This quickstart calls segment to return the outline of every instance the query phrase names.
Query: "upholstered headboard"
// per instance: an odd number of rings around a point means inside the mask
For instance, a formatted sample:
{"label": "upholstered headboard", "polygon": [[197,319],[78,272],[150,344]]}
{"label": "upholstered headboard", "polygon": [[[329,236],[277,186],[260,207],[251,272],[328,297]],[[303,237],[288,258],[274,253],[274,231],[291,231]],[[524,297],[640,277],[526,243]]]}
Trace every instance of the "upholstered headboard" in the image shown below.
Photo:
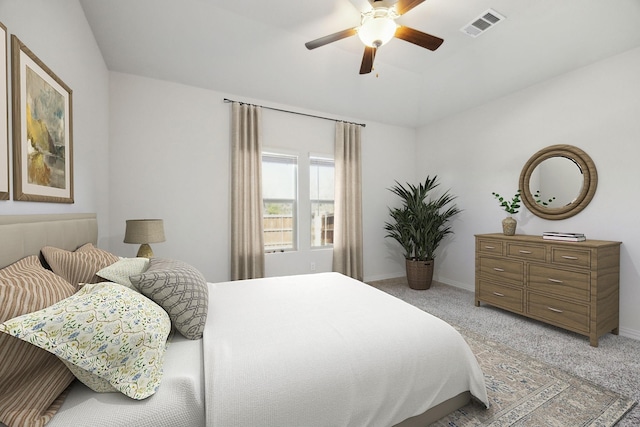
{"label": "upholstered headboard", "polygon": [[90,242],[96,245],[98,236],[97,216],[93,213],[75,214],[23,215],[0,215],[0,269],[26,256],[38,254],[43,246],[52,246],[68,250],[74,250],[83,244]]}

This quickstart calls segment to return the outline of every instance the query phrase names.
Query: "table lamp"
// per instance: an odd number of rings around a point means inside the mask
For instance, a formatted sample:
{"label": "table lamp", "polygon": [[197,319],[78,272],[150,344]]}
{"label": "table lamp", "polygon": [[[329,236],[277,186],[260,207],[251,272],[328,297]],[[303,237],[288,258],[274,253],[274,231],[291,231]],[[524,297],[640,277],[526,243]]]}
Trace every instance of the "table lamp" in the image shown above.
{"label": "table lamp", "polygon": [[149,244],[152,243],[165,242],[165,237],[162,219],[136,219],[134,220],[126,220],[126,230],[125,232],[124,243],[128,243],[141,244],[141,245],[137,253],[137,257],[153,258],[153,252]]}

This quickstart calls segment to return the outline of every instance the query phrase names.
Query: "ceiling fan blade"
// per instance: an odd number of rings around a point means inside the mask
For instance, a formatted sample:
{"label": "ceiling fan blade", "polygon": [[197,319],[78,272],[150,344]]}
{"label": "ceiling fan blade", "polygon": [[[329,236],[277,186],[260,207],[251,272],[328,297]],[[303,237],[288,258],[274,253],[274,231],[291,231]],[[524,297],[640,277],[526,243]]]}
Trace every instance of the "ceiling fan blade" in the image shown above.
{"label": "ceiling fan blade", "polygon": [[365,46],[364,53],[359,74],[367,74],[371,72],[373,68],[373,64],[376,52],[376,48],[374,47]]}
{"label": "ceiling fan blade", "polygon": [[402,15],[406,13],[415,7],[419,5],[425,1],[426,0],[400,0],[395,4],[396,12],[400,15]]}
{"label": "ceiling fan blade", "polygon": [[417,45],[430,50],[434,51],[442,44],[444,40],[438,37],[407,27],[400,26],[396,29],[395,37]]}
{"label": "ceiling fan blade", "polygon": [[336,41],[355,35],[357,32],[357,27],[354,27],[319,38],[304,44],[310,50],[317,48]]}
{"label": "ceiling fan blade", "polygon": [[349,1],[354,7],[360,13],[368,11],[372,8],[372,0],[349,0]]}

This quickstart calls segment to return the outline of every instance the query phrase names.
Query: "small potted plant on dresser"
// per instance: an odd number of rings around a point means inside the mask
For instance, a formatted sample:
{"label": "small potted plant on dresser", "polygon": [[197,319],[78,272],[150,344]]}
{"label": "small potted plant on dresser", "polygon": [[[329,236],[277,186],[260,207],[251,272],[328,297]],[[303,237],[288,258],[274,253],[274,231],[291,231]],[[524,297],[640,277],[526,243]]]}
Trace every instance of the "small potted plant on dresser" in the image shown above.
{"label": "small potted plant on dresser", "polygon": [[509,236],[513,236],[515,233],[517,222],[511,215],[518,213],[519,211],[521,201],[520,198],[520,191],[519,189],[511,200],[507,200],[498,193],[492,192],[493,196],[499,200],[500,206],[510,215],[502,220],[503,234]]}
{"label": "small potted plant on dresser", "polygon": [[451,202],[456,198],[447,191],[436,199],[428,198],[429,192],[439,185],[436,175],[431,179],[428,175],[425,182],[415,186],[408,183],[404,186],[396,181],[396,185],[388,189],[401,198],[403,205],[399,208],[388,208],[392,220],[385,223],[386,237],[394,238],[403,248],[409,286],[413,289],[429,289],[432,283],[434,264],[435,252],[443,238],[454,232],[446,223],[461,211]]}

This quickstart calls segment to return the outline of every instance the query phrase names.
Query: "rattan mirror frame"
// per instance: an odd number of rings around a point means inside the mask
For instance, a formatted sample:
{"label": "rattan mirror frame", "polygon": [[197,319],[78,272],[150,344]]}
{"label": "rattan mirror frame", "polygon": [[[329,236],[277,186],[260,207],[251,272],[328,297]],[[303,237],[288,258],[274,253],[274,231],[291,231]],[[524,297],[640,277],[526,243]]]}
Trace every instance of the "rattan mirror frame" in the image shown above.
{"label": "rattan mirror frame", "polygon": [[[589,155],[579,148],[571,145],[562,144],[550,146],[540,150],[531,157],[524,166],[521,173],[519,181],[519,187],[521,194],[522,201],[527,208],[535,215],[543,219],[554,220],[566,219],[575,215],[584,209],[591,201],[596,191],[598,178],[595,164]],[[536,202],[530,190],[530,182],[531,176],[536,167],[543,161],[555,157],[564,157],[573,161],[581,171],[583,175],[583,186],[577,198],[567,205],[559,208],[549,208],[541,205]]]}

